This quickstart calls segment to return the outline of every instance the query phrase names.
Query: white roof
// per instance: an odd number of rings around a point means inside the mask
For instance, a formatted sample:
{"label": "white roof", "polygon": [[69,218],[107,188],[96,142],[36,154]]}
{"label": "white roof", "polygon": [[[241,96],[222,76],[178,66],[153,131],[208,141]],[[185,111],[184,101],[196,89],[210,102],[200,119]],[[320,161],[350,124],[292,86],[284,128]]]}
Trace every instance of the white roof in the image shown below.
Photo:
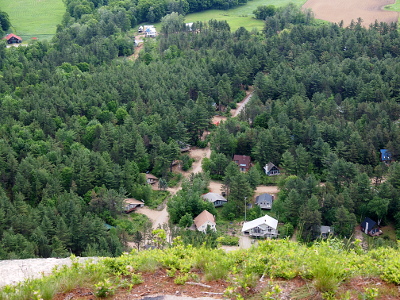
{"label": "white roof", "polygon": [[264,224],[274,229],[276,229],[279,221],[267,215],[264,216],[251,221],[244,223],[242,228],[242,232],[244,232]]}

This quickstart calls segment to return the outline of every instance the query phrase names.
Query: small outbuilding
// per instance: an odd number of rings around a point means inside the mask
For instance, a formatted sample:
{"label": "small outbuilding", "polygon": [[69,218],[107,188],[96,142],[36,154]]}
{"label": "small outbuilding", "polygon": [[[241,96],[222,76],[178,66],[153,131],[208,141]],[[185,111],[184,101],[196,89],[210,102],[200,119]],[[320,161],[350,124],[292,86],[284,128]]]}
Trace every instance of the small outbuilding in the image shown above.
{"label": "small outbuilding", "polygon": [[145,175],[146,177],[146,181],[147,183],[152,185],[157,183],[158,182],[158,178],[155,176],[149,173],[146,173]]}
{"label": "small outbuilding", "polygon": [[364,233],[369,235],[372,236],[377,236],[381,234],[382,234],[382,232],[379,227],[377,223],[368,217],[367,216],[361,224],[361,229]]}
{"label": "small outbuilding", "polygon": [[22,43],[22,38],[14,34],[10,33],[11,34],[7,34],[6,37],[2,38],[5,39],[7,42],[7,44]]}
{"label": "small outbuilding", "polygon": [[386,149],[380,149],[380,158],[381,162],[389,163],[392,162],[392,156],[390,152]]}
{"label": "small outbuilding", "polygon": [[323,238],[327,238],[334,233],[334,231],[333,227],[329,226],[320,226],[320,237]]}
{"label": "small outbuilding", "polygon": [[123,208],[125,213],[129,213],[135,210],[140,207],[144,207],[144,202],[137,200],[133,198],[128,198],[123,200]]}
{"label": "small outbuilding", "polygon": [[212,203],[213,203],[214,207],[219,207],[224,205],[228,201],[226,198],[219,194],[210,192],[211,193],[204,194],[202,197],[203,199]]}
{"label": "small outbuilding", "polygon": [[256,201],[255,204],[259,206],[262,209],[272,209],[272,205],[274,200],[274,196],[266,193],[265,193],[256,197]]}
{"label": "small outbuilding", "polygon": [[195,219],[194,217],[194,224],[197,230],[202,232],[205,233],[206,233],[207,227],[208,227],[212,230],[216,231],[216,224],[214,215],[213,215],[206,210],[203,211],[203,212],[199,214]]}

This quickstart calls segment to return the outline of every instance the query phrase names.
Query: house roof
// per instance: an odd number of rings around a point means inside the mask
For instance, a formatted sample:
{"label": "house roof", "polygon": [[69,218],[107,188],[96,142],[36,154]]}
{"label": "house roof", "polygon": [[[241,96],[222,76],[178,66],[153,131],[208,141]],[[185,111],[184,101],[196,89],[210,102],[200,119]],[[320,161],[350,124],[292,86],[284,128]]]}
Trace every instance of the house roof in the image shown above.
{"label": "house roof", "polygon": [[270,162],[264,166],[265,171],[268,172],[271,170],[273,170],[271,169],[275,167],[278,168],[271,162]]}
{"label": "house roof", "polygon": [[155,176],[151,174],[147,173],[145,175],[147,180],[148,179],[152,179],[157,180],[159,179]]}
{"label": "house roof", "polygon": [[386,149],[380,149],[381,156],[382,160],[390,160],[391,158],[391,153]]}
{"label": "house roof", "polygon": [[367,227],[366,225],[368,224],[368,228],[369,230],[373,229],[376,225],[377,227],[377,223],[371,219],[367,217],[366,217],[361,224],[362,229]]}
{"label": "house roof", "polygon": [[262,194],[256,197],[256,204],[259,205],[262,203],[264,203],[272,205],[273,200],[273,196],[269,194],[265,193],[263,194]]}
{"label": "house roof", "polygon": [[12,33],[9,34],[4,37],[4,39],[8,40],[12,38],[13,37],[18,38],[16,39],[22,40],[22,38]]}
{"label": "house roof", "polygon": [[320,230],[321,234],[330,233],[332,232],[330,231],[333,231],[330,226],[320,226]]}
{"label": "house roof", "polygon": [[251,162],[251,160],[250,156],[242,155],[234,155],[234,156],[233,160],[240,166],[244,166],[249,167]]}
{"label": "house roof", "polygon": [[274,229],[276,229],[279,221],[267,215],[264,216],[259,218],[248,222],[244,223],[242,228],[242,232],[244,232],[264,224]]}
{"label": "house roof", "polygon": [[214,223],[215,225],[215,217],[210,213],[206,210],[203,211],[203,212],[199,214],[195,219],[194,217],[194,224],[195,224],[197,228],[201,227],[202,225],[208,221]]}
{"label": "house roof", "polygon": [[126,204],[143,204],[145,203],[139,200],[137,200],[133,198],[126,198],[128,199],[124,199],[123,202]]}
{"label": "house roof", "polygon": [[222,195],[215,193],[209,192],[211,193],[204,194],[202,197],[203,199],[208,200],[208,201],[213,203],[219,200],[222,201],[226,201],[227,203],[227,199],[222,196]]}

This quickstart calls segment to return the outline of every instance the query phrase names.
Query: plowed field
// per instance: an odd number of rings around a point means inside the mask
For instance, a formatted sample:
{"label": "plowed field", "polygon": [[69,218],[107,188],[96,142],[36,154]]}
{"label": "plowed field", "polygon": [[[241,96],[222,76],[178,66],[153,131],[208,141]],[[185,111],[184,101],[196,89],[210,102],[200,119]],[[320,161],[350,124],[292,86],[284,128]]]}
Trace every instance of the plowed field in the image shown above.
{"label": "plowed field", "polygon": [[390,11],[384,11],[384,6],[395,3],[395,0],[308,0],[303,6],[303,8],[310,8],[314,13],[316,18],[336,23],[343,21],[345,26],[348,26],[353,19],[356,23],[358,18],[361,18],[363,21],[362,25],[367,27],[376,20],[379,22],[385,22],[389,23],[398,21],[399,16],[398,12]]}

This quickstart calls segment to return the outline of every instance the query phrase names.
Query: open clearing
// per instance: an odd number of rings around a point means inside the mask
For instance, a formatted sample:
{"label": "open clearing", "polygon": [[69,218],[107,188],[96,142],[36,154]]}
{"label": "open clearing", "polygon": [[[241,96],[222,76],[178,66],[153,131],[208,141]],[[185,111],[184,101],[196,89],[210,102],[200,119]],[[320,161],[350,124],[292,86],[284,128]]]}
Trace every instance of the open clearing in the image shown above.
{"label": "open clearing", "polygon": [[303,5],[305,2],[305,0],[253,0],[249,1],[245,4],[232,9],[224,10],[216,10],[216,9],[200,12],[189,14],[185,16],[185,22],[195,22],[197,21],[206,22],[212,19],[219,20],[217,21],[226,20],[231,27],[231,31],[236,31],[239,27],[243,27],[250,31],[253,29],[262,30],[264,26],[264,21],[255,19],[253,13],[253,12],[258,6],[267,5],[273,5],[277,7],[285,6],[290,3],[293,3],[297,5]]}
{"label": "open clearing", "polygon": [[62,0],[11,0],[0,0],[0,6],[2,10],[8,13],[14,33],[20,36],[25,41],[34,37],[38,38],[39,40],[46,39],[50,39],[56,32],[57,25],[61,23],[65,10],[65,6]]}
{"label": "open clearing", "polygon": [[356,22],[359,17],[363,20],[362,25],[367,27],[376,20],[379,22],[385,22],[389,23],[398,21],[399,16],[398,12],[384,10],[385,5],[394,4],[396,0],[350,0],[352,1],[344,0],[308,0],[303,6],[303,8],[310,8],[315,14],[315,18],[337,23],[343,20],[344,26],[348,26],[353,19]]}

